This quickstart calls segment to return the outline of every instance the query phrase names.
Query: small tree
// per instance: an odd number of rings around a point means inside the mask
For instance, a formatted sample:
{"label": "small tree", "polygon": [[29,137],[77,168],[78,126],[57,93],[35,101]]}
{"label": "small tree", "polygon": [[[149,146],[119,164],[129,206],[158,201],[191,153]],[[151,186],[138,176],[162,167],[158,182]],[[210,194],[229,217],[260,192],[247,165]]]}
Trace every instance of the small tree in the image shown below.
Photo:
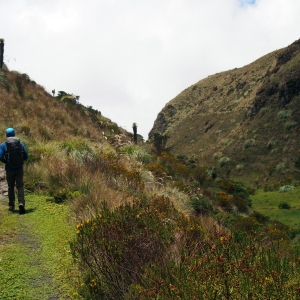
{"label": "small tree", "polygon": [[137,143],[137,124],[135,123],[132,124],[133,134],[133,140],[136,145]]}
{"label": "small tree", "polygon": [[167,141],[169,138],[170,137],[164,134],[158,133],[160,132],[155,132],[153,136],[153,144],[156,149],[158,155],[160,156],[162,152],[165,148]]}

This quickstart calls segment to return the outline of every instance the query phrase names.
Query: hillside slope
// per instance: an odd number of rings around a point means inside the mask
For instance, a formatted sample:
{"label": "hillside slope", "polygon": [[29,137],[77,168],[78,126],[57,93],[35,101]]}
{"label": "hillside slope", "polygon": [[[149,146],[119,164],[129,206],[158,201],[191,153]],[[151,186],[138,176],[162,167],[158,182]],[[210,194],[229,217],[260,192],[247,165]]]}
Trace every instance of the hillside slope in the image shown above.
{"label": "hillside slope", "polygon": [[266,55],[246,66],[215,74],[199,81],[182,92],[172,100],[168,102],[159,114],[149,135],[151,137],[156,131],[169,136],[167,146],[174,154],[192,157],[201,164],[216,168],[219,173],[235,176],[258,183],[262,180],[268,181],[272,178],[290,175],[294,178],[299,178],[299,150],[300,84],[300,39],[289,46]]}
{"label": "hillside slope", "polygon": [[14,127],[18,134],[26,135],[29,139],[49,141],[54,140],[63,140],[67,137],[74,136],[80,136],[89,138],[97,142],[105,137],[109,139],[112,134],[124,134],[132,139],[132,135],[107,118],[102,116],[101,112],[90,107],[83,106],[74,95],[60,91],[56,97],[52,97],[45,89],[34,81],[26,74],[21,74],[17,72],[4,69],[0,74],[0,107],[1,111],[0,122],[3,134],[6,127]]}

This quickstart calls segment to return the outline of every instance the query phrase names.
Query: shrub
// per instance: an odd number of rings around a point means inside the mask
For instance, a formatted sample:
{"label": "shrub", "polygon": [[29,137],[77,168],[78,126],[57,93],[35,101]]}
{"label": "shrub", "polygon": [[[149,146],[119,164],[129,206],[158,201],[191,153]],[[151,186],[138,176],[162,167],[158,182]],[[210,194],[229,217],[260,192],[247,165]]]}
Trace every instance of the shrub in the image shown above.
{"label": "shrub", "polygon": [[295,167],[299,169],[300,169],[300,158],[299,156],[295,162]]}
{"label": "shrub", "polygon": [[276,167],[276,171],[278,172],[282,171],[285,167],[285,163],[279,163]]}
{"label": "shrub", "polygon": [[167,198],[161,197],[157,197],[145,205],[140,200],[131,204],[127,203],[113,210],[108,208],[104,201],[100,211],[96,217],[80,222],[77,226],[76,239],[71,245],[73,256],[81,261],[82,270],[88,280],[87,285],[92,299],[123,299],[125,293],[127,293],[131,284],[141,284],[143,271],[146,265],[156,263],[163,264],[166,250],[172,242],[174,238],[174,220],[178,215],[172,204]]}
{"label": "shrub", "polygon": [[222,152],[216,152],[215,154],[214,152],[213,158],[216,160],[221,158],[222,156]]}
{"label": "shrub", "polygon": [[259,115],[262,116],[264,116],[269,110],[269,108],[268,107],[264,107],[260,109],[262,110],[259,111]]}
{"label": "shrub", "polygon": [[196,167],[192,172],[192,175],[196,181],[197,181],[201,184],[203,184],[206,178],[208,173],[207,174],[207,170],[203,167],[198,167],[200,166]]}
{"label": "shrub", "polygon": [[295,189],[295,187],[291,185],[286,185],[281,187],[280,186],[279,191],[280,193],[287,192],[291,191]]}
{"label": "shrub", "polygon": [[245,149],[252,147],[256,145],[256,141],[253,139],[252,139],[245,141],[245,142],[243,146],[244,150]]}
{"label": "shrub", "polygon": [[228,96],[232,93],[234,92],[234,88],[232,87],[228,90],[227,95]]}
{"label": "shrub", "polygon": [[292,114],[291,110],[282,110],[278,112],[277,116],[281,119],[285,120],[290,118],[291,116],[291,112]]}
{"label": "shrub", "polygon": [[291,209],[291,207],[287,202],[283,202],[279,204],[278,208],[281,209]]}
{"label": "shrub", "polygon": [[209,199],[212,199],[214,194],[213,190],[210,188],[204,188],[202,192],[203,196]]}
{"label": "shrub", "polygon": [[[273,244],[266,245],[259,241],[254,241],[249,235],[241,234],[231,234],[222,230],[215,230],[204,240],[199,238],[198,246],[191,256],[185,249],[180,249],[180,256],[170,261],[162,267],[156,263],[146,267],[143,284],[132,286],[128,299],[137,299],[144,300],[159,299],[163,300],[174,299],[297,299],[299,295],[297,277],[299,273],[299,263],[290,263],[288,257],[284,256]],[[246,218],[239,220],[246,230],[259,226],[254,218]]]}
{"label": "shrub", "polygon": [[244,169],[244,165],[243,164],[239,164],[237,165],[236,166],[236,170],[240,170]]}
{"label": "shrub", "polygon": [[249,232],[258,229],[260,225],[255,217],[251,216],[247,217],[239,217],[234,220],[233,225],[234,229],[246,232]]}
{"label": "shrub", "polygon": [[234,195],[232,199],[232,203],[235,207],[236,205],[237,210],[242,213],[247,213],[249,209],[248,205],[248,201],[245,199],[239,196]]}
{"label": "shrub", "polygon": [[232,209],[231,204],[232,206],[232,201],[233,197],[225,192],[218,192],[216,196],[217,197],[217,201],[216,204],[221,207],[225,210],[227,211],[231,211]]}
{"label": "shrub", "polygon": [[270,217],[264,215],[256,211],[252,211],[254,212],[250,215],[255,218],[256,218],[257,221],[262,224],[265,225],[269,222],[270,218]]}
{"label": "shrub", "polygon": [[212,212],[213,211],[213,207],[211,203],[210,203],[206,200],[202,198],[196,197],[195,196],[192,200],[192,206],[196,213],[197,214],[206,215]]}
{"label": "shrub", "polygon": [[270,140],[267,144],[267,148],[269,149],[273,149],[276,145],[276,141],[271,140],[271,142]]}
{"label": "shrub", "polygon": [[221,144],[225,147],[230,146],[228,145],[232,144],[233,140],[231,139],[225,139],[221,141]]}
{"label": "shrub", "polygon": [[296,122],[287,122],[284,127],[285,127],[286,130],[290,130],[297,127],[298,125],[298,123]]}
{"label": "shrub", "polygon": [[223,157],[219,159],[220,168],[221,167],[222,167],[228,164],[230,160],[228,157]]}

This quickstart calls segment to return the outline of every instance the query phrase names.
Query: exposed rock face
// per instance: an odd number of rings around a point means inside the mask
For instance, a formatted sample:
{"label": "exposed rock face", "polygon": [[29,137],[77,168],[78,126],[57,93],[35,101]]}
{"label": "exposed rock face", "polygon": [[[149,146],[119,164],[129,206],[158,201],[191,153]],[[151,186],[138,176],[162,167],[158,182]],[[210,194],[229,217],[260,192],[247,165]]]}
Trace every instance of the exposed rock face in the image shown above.
{"label": "exposed rock face", "polygon": [[[175,154],[181,154],[198,158],[198,162],[205,160],[206,164],[218,167],[218,155],[229,157],[231,162],[231,171],[239,164],[247,165],[247,168],[265,169],[264,176],[272,174],[277,164],[284,160],[291,173],[297,174],[292,162],[298,157],[297,146],[300,123],[300,38],[289,46],[266,55],[246,66],[213,75],[201,80],[183,91],[166,105],[158,115],[149,134],[150,138],[156,131],[170,136],[167,145]],[[255,147],[251,148],[251,153],[246,151],[243,145],[249,139],[256,139]],[[272,140],[272,144],[277,144],[272,153],[265,151],[266,144]],[[289,110],[285,117],[278,112],[282,110]]]}

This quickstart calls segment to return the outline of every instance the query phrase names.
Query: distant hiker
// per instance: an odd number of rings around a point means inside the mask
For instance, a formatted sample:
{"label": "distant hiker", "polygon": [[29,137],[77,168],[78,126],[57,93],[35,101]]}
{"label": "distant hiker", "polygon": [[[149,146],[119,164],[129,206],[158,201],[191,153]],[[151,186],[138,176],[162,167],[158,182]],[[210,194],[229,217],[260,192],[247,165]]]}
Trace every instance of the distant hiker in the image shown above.
{"label": "distant hiker", "polygon": [[15,132],[13,128],[6,128],[6,141],[0,145],[0,161],[6,164],[5,168],[6,172],[6,178],[8,186],[9,207],[9,211],[14,212],[15,208],[15,198],[14,187],[16,186],[18,191],[18,195],[19,213],[24,215],[25,211],[24,184],[23,181],[23,165],[24,161],[28,159],[28,153],[23,143],[15,136]]}
{"label": "distant hiker", "polygon": [[55,95],[55,89],[52,90],[53,98]]}

